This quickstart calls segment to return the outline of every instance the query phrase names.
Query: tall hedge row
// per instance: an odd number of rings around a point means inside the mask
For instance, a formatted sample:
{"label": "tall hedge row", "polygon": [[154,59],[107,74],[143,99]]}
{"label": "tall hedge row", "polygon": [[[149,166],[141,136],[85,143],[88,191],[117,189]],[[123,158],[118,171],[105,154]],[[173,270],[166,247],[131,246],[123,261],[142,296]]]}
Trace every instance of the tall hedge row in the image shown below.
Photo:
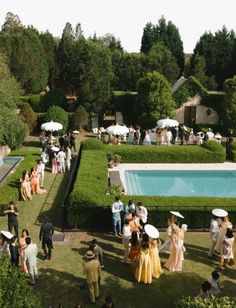
{"label": "tall hedge row", "polygon": [[[104,146],[98,139],[87,139],[82,145],[81,160],[73,190],[67,201],[68,209],[68,219],[70,226],[76,227],[80,226],[89,227],[111,227],[111,215],[109,205],[114,201],[114,196],[106,195],[108,184],[107,153],[111,151],[122,156],[122,162],[127,163],[131,163],[146,162],[151,163],[166,162],[170,163],[183,162],[212,162],[223,162],[225,155],[223,147],[215,142],[209,141],[203,147],[193,146],[160,147],[154,146],[147,147],[145,146],[132,146],[127,145],[121,146]],[[192,221],[192,228],[197,227],[203,221],[204,213],[202,206],[209,206],[209,219],[211,215],[211,206],[236,206],[236,199],[232,198],[184,197],[132,196],[132,198],[135,202],[142,201],[145,205],[149,207],[149,221],[157,225],[160,221],[165,222],[167,218],[165,211],[172,208],[180,208],[184,209],[185,215],[188,221]],[[127,203],[130,198],[130,196],[122,196],[122,202]],[[198,215],[191,210],[191,207],[199,207]],[[187,210],[182,207],[188,206]],[[172,150],[175,155],[171,154]]]}

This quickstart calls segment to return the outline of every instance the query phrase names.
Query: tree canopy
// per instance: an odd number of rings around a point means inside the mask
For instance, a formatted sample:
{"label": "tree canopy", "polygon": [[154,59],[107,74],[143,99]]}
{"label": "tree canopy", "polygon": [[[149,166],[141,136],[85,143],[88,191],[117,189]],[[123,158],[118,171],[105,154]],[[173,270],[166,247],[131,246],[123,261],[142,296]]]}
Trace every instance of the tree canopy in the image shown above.
{"label": "tree canopy", "polygon": [[226,80],[224,84],[224,90],[225,94],[223,106],[223,115],[224,123],[227,123],[227,125],[232,127],[236,127],[236,76],[232,77],[234,78],[228,79]]}

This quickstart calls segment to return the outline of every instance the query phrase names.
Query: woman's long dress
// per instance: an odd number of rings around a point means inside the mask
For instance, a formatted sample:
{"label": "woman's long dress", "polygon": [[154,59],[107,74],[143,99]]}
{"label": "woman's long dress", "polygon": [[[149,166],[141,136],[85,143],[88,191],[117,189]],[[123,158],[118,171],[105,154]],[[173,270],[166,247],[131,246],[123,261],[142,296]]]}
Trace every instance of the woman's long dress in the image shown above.
{"label": "woman's long dress", "polygon": [[150,245],[150,257],[152,265],[152,276],[155,278],[159,278],[162,273],[163,275],[163,269],[162,271],[159,255],[158,250],[158,246],[156,241],[154,240]]}
{"label": "woman's long dress", "polygon": [[20,257],[19,262],[20,260],[20,265],[21,269],[23,272],[28,273],[28,271],[26,263],[24,260],[24,256],[25,250],[27,246],[26,242],[25,241],[25,237],[21,237],[19,240]]}
{"label": "woman's long dress", "polygon": [[142,248],[139,255],[139,260],[138,258],[139,263],[138,267],[136,269],[135,273],[135,277],[138,282],[142,282],[146,284],[151,284],[152,282],[152,268],[149,249],[142,250]]}
{"label": "woman's long dress", "polygon": [[173,234],[171,238],[172,240],[172,247],[170,255],[167,261],[164,266],[170,271],[173,272],[178,271],[182,271],[182,262],[184,258],[183,253],[183,239],[179,237],[175,234]]}
{"label": "woman's long dress", "polygon": [[132,274],[135,274],[136,266],[138,259],[140,251],[140,247],[138,243],[137,245],[133,246],[131,244],[130,250],[130,254],[131,266],[131,270]]}
{"label": "woman's long dress", "polygon": [[228,222],[222,222],[222,223],[218,237],[217,236],[217,240],[216,247],[215,248],[216,252],[220,253],[221,252],[222,244],[224,238],[228,227],[229,228],[231,229],[233,227],[230,221],[226,221]]}

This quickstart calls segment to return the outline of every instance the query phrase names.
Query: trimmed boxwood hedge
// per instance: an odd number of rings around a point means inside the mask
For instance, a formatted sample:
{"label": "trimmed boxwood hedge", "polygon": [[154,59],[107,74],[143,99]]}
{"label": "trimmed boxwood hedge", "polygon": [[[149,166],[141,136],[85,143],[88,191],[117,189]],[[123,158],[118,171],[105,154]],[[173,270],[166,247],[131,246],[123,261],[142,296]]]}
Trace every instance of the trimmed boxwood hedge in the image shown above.
{"label": "trimmed boxwood hedge", "polygon": [[230,142],[229,153],[229,159],[230,159],[234,162],[236,162],[236,142],[232,142],[231,144]]}
{"label": "trimmed boxwood hedge", "polygon": [[[148,147],[144,146],[132,146],[127,145],[119,146],[104,146],[98,139],[90,138],[82,143],[81,160],[73,190],[67,201],[68,209],[68,221],[70,226],[77,227],[81,226],[86,227],[111,227],[111,218],[110,205],[114,200],[114,196],[106,196],[106,192],[108,185],[107,152],[112,152],[122,156],[122,162],[126,163],[135,162],[147,162],[151,163],[166,162],[173,163],[180,162],[212,162],[222,162],[225,156],[223,147],[215,142],[209,141],[203,147],[193,146],[173,146],[169,147],[165,146],[152,146]],[[166,210],[177,209],[182,209],[187,219],[185,222],[191,221],[191,228],[198,228],[200,224],[202,227],[204,218],[208,227],[212,207],[229,207],[234,206],[236,211],[236,198],[185,197],[132,196],[132,199],[136,202],[142,201],[149,209],[149,222],[164,228],[168,215]],[[131,197],[123,195],[121,200],[126,204]],[[206,219],[205,212],[209,213]],[[173,151],[175,155],[169,153]],[[164,225],[160,225],[161,221]]]}
{"label": "trimmed boxwood hedge", "polygon": [[179,308],[200,308],[209,307],[213,308],[222,307],[236,307],[236,297],[229,297],[223,296],[225,297],[213,297],[206,299],[201,298],[197,297],[193,298],[189,297],[184,297],[179,300],[176,304],[176,307]]}

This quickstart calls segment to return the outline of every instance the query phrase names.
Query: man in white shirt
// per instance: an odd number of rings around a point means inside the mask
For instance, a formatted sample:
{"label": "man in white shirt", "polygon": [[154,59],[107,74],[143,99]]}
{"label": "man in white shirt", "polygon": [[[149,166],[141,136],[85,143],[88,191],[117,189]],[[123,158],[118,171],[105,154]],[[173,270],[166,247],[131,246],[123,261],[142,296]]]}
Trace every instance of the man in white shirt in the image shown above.
{"label": "man in white shirt", "polygon": [[35,280],[38,280],[37,260],[38,249],[36,244],[31,242],[31,238],[30,237],[26,237],[26,242],[27,246],[24,253],[24,259],[27,264],[27,265],[31,279],[32,284],[35,284]]}
{"label": "man in white shirt", "polygon": [[113,223],[113,230],[115,235],[117,235],[121,236],[121,218],[120,211],[121,213],[123,203],[121,201],[119,197],[117,197],[116,196],[115,201],[111,206],[112,215]]}
{"label": "man in white shirt", "polygon": [[45,165],[42,160],[39,160],[38,163],[36,171],[37,173],[37,178],[39,182],[39,185],[42,189],[43,187],[44,179]]}
{"label": "man in white shirt", "polygon": [[210,234],[211,240],[212,242],[211,247],[208,254],[209,257],[212,257],[216,246],[217,240],[219,233],[220,229],[219,231],[219,227],[218,218],[215,216],[214,216],[211,221],[210,224]]}
{"label": "man in white shirt", "polygon": [[57,155],[57,160],[59,163],[59,171],[60,173],[64,173],[65,171],[65,161],[66,155],[64,151],[63,152],[63,148],[61,148],[61,149]]}
{"label": "man in white shirt", "polygon": [[70,171],[71,163],[71,158],[72,158],[71,154],[71,150],[69,146],[68,146],[66,150],[66,165],[67,171]]}
{"label": "man in white shirt", "polygon": [[143,206],[142,202],[138,202],[136,208],[136,212],[138,216],[140,219],[140,224],[143,228],[144,226],[147,222],[148,213],[147,209]]}

